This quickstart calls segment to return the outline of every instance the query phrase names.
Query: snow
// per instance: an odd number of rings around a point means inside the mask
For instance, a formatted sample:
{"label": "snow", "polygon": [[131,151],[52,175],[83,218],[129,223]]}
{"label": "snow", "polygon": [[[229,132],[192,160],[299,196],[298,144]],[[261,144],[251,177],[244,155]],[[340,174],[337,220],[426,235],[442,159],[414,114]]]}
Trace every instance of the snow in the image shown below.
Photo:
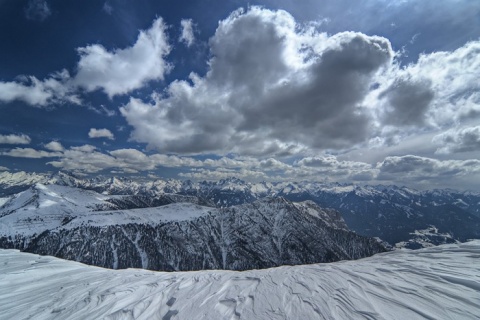
{"label": "snow", "polygon": [[216,209],[204,207],[188,203],[176,203],[162,207],[139,209],[108,211],[93,211],[96,205],[104,205],[106,199],[116,197],[102,195],[95,192],[65,186],[36,184],[35,187],[22,192],[9,199],[0,210],[0,236],[13,236],[18,235],[29,236],[42,233],[46,230],[52,230],[62,226],[65,218],[73,221],[62,227],[67,229],[77,227],[82,224],[86,224],[94,226],[103,226],[117,224],[140,223],[157,223],[163,221],[179,221],[196,218]]}
{"label": "snow", "polygon": [[66,229],[72,229],[83,224],[91,226],[98,226],[121,225],[133,223],[140,224],[155,224],[168,221],[180,221],[191,220],[207,214],[210,212],[216,212],[215,208],[201,206],[189,203],[174,203],[159,207],[123,210],[103,211],[84,213],[63,227]]}
{"label": "snow", "polygon": [[7,197],[3,198],[0,198],[0,207],[4,205],[10,198],[11,197]]}
{"label": "snow", "polygon": [[23,253],[13,250],[0,250],[0,318],[7,319],[177,319],[478,319],[480,300],[480,240],[467,243],[447,245],[413,251],[407,250],[398,250],[355,261],[255,270],[242,272],[224,271],[208,271],[167,273],[133,269],[121,270],[109,270],[55,258]]}

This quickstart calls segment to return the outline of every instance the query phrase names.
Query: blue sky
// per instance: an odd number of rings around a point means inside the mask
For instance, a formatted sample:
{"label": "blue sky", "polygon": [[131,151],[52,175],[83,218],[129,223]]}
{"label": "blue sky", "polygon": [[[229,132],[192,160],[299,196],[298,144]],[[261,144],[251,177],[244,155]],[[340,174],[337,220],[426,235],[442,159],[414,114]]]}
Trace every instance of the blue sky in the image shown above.
{"label": "blue sky", "polygon": [[447,187],[478,190],[480,145],[480,2],[467,0],[415,1],[291,1],[134,1],[98,1],[0,0],[0,171],[47,171],[68,170],[80,175],[113,174],[214,180],[234,176],[248,180],[308,180],[409,185],[420,188]]}

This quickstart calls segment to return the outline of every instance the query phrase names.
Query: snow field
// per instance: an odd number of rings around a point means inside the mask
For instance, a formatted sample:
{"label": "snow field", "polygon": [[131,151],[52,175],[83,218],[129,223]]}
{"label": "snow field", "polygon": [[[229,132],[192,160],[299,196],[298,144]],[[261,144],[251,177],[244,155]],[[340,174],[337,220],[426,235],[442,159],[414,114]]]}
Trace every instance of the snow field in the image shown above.
{"label": "snow field", "polygon": [[0,250],[0,319],[9,319],[176,319],[456,319],[477,319],[480,312],[480,239],[469,243],[446,245],[414,251],[398,250],[355,261],[255,270],[241,272],[227,271],[207,271],[167,273],[133,269],[121,270],[109,270],[55,258],[23,253],[13,250]]}

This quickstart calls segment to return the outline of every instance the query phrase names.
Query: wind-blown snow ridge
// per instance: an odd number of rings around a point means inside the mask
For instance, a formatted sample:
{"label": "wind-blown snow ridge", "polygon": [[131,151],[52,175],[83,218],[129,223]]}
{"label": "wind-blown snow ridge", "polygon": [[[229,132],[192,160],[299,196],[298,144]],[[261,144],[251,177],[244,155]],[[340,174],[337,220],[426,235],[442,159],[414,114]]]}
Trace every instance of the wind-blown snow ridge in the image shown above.
{"label": "wind-blown snow ridge", "polygon": [[230,271],[208,271],[167,273],[133,269],[121,270],[108,270],[50,257],[21,253],[15,250],[0,250],[0,318],[5,319],[171,319],[414,319],[478,319],[480,308],[480,239],[469,243],[446,245],[414,251],[402,250],[380,254],[362,260],[238,272]]}

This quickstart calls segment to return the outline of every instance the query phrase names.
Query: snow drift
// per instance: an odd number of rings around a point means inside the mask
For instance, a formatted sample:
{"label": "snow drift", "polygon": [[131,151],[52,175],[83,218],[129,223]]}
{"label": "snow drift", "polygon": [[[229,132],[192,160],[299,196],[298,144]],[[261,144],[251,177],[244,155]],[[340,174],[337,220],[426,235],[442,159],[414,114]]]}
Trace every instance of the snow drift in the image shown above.
{"label": "snow drift", "polygon": [[480,302],[480,239],[467,243],[446,245],[413,251],[401,250],[379,254],[362,260],[246,271],[205,271],[168,273],[134,269],[120,270],[109,270],[55,258],[19,252],[15,250],[0,250],[0,319],[169,319],[415,319],[478,319]]}

